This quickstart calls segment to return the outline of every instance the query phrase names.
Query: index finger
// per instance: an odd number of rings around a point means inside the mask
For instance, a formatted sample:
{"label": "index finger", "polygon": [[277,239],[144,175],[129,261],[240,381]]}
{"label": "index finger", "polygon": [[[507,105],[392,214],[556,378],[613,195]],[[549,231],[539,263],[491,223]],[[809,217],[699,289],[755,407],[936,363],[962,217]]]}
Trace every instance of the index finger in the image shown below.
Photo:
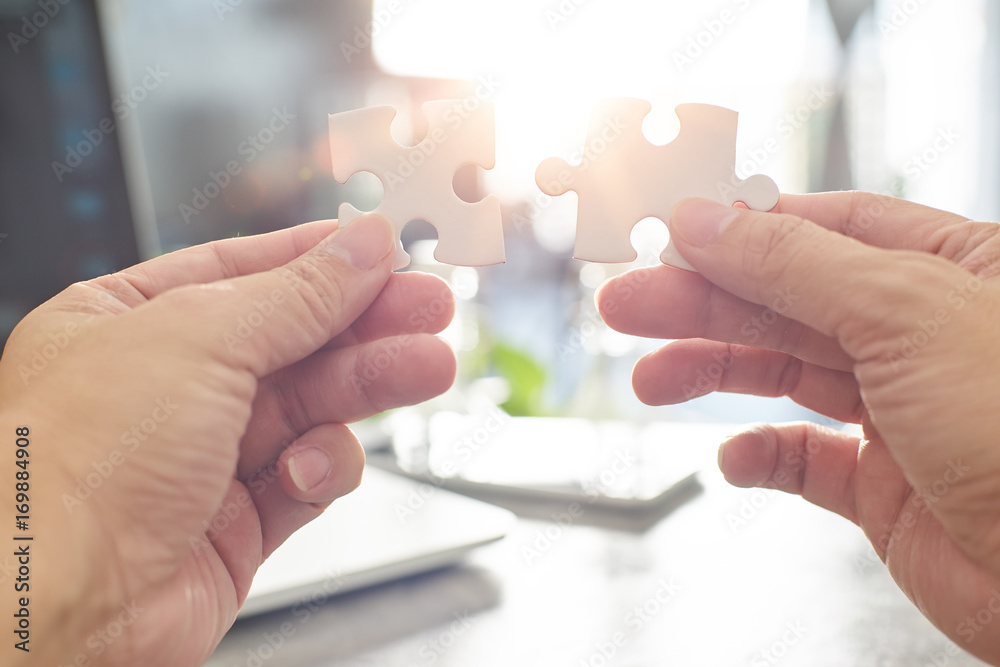
{"label": "index finger", "polygon": [[876,339],[884,344],[910,332],[917,324],[917,320],[948,302],[949,295],[977,278],[948,260],[928,253],[904,249],[879,249],[792,214],[739,210],[706,200],[689,199],[680,202],[674,210],[669,223],[672,240],[683,256],[708,280],[742,299],[763,305],[782,303],[780,313],[836,339],[851,357],[860,362],[863,347],[871,354]]}
{"label": "index finger", "polygon": [[950,226],[967,224],[970,220],[958,215],[889,196],[859,191],[797,195],[782,194],[773,212],[792,215],[813,222],[822,227],[880,248],[915,250],[938,254]]}

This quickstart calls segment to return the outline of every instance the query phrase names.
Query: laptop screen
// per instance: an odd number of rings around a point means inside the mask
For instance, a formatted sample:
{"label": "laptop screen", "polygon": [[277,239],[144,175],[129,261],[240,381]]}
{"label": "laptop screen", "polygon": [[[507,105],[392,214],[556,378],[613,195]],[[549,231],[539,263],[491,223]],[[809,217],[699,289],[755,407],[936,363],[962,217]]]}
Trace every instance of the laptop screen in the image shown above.
{"label": "laptop screen", "polygon": [[70,3],[0,0],[0,84],[4,93],[0,97],[0,344],[23,315],[72,283],[115,271],[138,261],[139,255],[127,191],[116,120],[95,0],[75,0]]}

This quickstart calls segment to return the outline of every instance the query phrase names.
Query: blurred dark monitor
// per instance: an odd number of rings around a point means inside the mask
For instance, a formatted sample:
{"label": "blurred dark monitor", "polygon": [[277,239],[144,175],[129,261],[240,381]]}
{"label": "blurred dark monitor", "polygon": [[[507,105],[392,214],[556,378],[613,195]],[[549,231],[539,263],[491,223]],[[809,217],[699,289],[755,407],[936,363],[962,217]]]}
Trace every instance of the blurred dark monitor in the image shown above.
{"label": "blurred dark monitor", "polygon": [[0,96],[0,343],[5,342],[11,330],[26,313],[72,283],[112,272],[138,262],[139,254],[122,157],[120,129],[115,114],[96,0],[42,3],[26,0],[0,0],[0,86],[4,92]]}

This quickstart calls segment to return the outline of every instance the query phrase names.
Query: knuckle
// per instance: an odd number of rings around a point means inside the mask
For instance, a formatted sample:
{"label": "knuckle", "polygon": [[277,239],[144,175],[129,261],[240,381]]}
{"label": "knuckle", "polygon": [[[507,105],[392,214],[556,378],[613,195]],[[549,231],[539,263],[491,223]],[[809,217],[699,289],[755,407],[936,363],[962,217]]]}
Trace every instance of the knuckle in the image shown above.
{"label": "knuckle", "polygon": [[[378,414],[385,411],[386,407],[378,395],[377,390],[372,388],[378,386],[378,381],[382,374],[379,364],[366,355],[360,353],[356,355],[352,377],[365,379],[354,384],[365,413]],[[368,380],[369,376],[368,371],[372,368],[379,369],[372,380]]]}
{"label": "knuckle", "polygon": [[283,281],[288,284],[300,306],[305,323],[318,334],[327,335],[333,326],[337,315],[343,308],[345,298],[344,289],[337,274],[323,270],[318,259],[306,256],[293,263],[277,270]]}
{"label": "knuckle", "polygon": [[797,391],[802,378],[803,364],[798,358],[789,355],[784,361],[780,368],[777,380],[777,395],[782,396],[789,396]]}
{"label": "knuckle", "polygon": [[281,416],[286,430],[293,438],[297,438],[309,429],[311,422],[306,402],[299,390],[299,385],[290,379],[287,373],[283,373],[270,383],[270,388],[273,396],[279,407]]}
{"label": "knuckle", "polygon": [[802,352],[807,331],[807,326],[796,320],[784,319],[778,329],[778,337],[776,350],[782,352],[793,355]]}
{"label": "knuckle", "polygon": [[212,256],[218,264],[222,276],[229,277],[234,277],[242,274],[237,263],[223,251],[227,244],[227,240],[217,240],[209,243],[204,246],[204,251]]}
{"label": "knuckle", "polygon": [[801,250],[807,228],[802,219],[791,215],[770,215],[765,224],[752,224],[744,248],[743,268],[746,275],[758,278],[762,295],[768,294],[777,288],[786,287],[793,282],[796,258]]}
{"label": "knuckle", "polygon": [[188,284],[169,289],[158,296],[155,301],[172,310],[199,312],[211,307],[217,299],[218,291],[215,285]]}

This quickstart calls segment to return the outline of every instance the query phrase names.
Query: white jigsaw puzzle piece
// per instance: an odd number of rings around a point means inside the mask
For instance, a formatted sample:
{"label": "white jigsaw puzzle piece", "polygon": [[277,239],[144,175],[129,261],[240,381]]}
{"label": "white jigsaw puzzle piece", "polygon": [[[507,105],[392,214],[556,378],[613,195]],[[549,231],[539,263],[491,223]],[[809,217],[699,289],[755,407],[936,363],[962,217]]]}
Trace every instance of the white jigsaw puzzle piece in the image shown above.
{"label": "white jigsaw puzzle piece", "polygon": [[[493,194],[476,203],[465,202],[455,194],[453,183],[457,169],[467,164],[475,164],[485,169],[493,169],[495,162],[495,131],[493,106],[486,102],[470,113],[461,100],[426,102],[422,108],[429,125],[427,136],[414,147],[403,147],[391,137],[391,126],[397,112],[392,106],[373,107],[330,115],[329,122],[333,175],[342,185],[358,172],[371,172],[381,181],[384,189],[383,200],[373,212],[385,216],[394,225],[396,234],[396,270],[406,266],[411,262],[400,241],[401,230],[412,220],[423,219],[435,227],[439,238],[434,257],[440,262],[461,266],[483,266],[505,262],[500,202]],[[339,209],[340,224],[348,225],[363,213],[345,202]]]}
{"label": "white jigsaw puzzle piece", "polygon": [[[658,218],[666,222],[675,205],[682,199],[692,197],[710,199],[726,205],[742,202],[752,209],[769,211],[778,203],[779,191],[773,180],[762,174],[739,180],[735,172],[738,113],[731,110],[706,104],[683,104],[675,107],[681,128],[676,138],[665,146],[655,146],[646,139],[641,126],[652,109],[651,102],[634,98],[614,98],[601,102],[593,113],[581,164],[572,166],[558,157],[546,160],[537,168],[536,181],[542,191],[551,196],[559,196],[572,190],[577,192],[579,200],[578,221],[574,257],[586,261],[609,263],[634,261],[638,256],[630,241],[631,231],[638,222],[648,217]],[[695,270],[676,250],[671,241],[659,257],[663,263],[691,271]]]}

